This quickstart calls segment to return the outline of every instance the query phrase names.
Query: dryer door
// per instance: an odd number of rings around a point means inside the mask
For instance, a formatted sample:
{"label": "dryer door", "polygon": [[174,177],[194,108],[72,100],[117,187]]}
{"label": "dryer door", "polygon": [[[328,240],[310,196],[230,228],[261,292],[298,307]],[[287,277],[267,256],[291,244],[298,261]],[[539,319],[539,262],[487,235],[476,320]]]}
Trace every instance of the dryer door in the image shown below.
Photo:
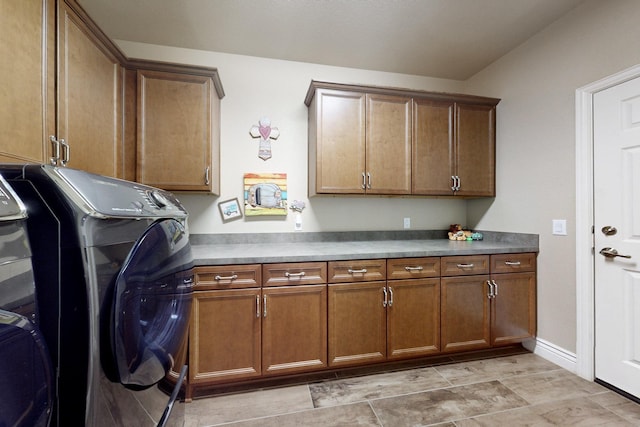
{"label": "dryer door", "polygon": [[31,321],[21,315],[0,309],[0,426],[47,426],[51,415],[53,382],[51,362],[44,340],[39,331]]}
{"label": "dryer door", "polygon": [[165,219],[152,224],[135,243],[116,279],[114,299],[114,317],[112,327],[112,346],[121,384],[139,386],[150,386],[162,379],[174,364],[174,359],[186,336],[191,306],[193,282],[193,260],[187,234],[181,223],[172,219]]}

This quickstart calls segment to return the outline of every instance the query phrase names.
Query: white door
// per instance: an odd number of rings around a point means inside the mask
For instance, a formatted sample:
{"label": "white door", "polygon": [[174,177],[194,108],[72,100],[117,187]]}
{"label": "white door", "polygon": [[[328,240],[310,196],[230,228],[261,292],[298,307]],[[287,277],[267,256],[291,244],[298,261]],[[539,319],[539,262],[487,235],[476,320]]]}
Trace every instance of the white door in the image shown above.
{"label": "white door", "polygon": [[594,198],[595,314],[595,377],[640,398],[640,77],[602,91],[594,95]]}

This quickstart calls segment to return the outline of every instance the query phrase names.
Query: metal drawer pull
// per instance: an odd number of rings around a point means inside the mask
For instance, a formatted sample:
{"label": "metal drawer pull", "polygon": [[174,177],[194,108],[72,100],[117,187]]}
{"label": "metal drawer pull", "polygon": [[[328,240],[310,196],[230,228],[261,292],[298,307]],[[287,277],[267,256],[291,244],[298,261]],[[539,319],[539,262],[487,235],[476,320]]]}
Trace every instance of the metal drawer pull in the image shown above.
{"label": "metal drawer pull", "polygon": [[513,261],[505,261],[505,264],[509,266],[520,266],[521,264],[521,262],[519,261],[511,262]]}
{"label": "metal drawer pull", "polygon": [[364,171],[362,174],[362,189],[366,189],[366,179]]}
{"label": "metal drawer pull", "polygon": [[422,271],[423,269],[423,267],[421,266],[412,267],[410,266],[405,266],[405,270],[408,271]]}
{"label": "metal drawer pull", "polygon": [[389,292],[390,298],[388,303],[388,307],[392,307],[393,303],[393,291],[391,287],[389,287]]}
{"label": "metal drawer pull", "polygon": [[284,273],[285,277],[289,278],[290,277],[304,277],[305,275],[305,271],[297,273],[292,273],[286,272]]}
{"label": "metal drawer pull", "polygon": [[371,183],[371,175],[368,171],[367,174],[367,189],[371,189],[372,188]]}
{"label": "metal drawer pull", "polygon": [[494,281],[496,280],[491,280],[492,284],[494,285],[494,289],[493,296],[494,298],[498,296],[498,284]]}
{"label": "metal drawer pull", "polygon": [[353,274],[362,274],[367,273],[367,269],[365,268],[357,270],[354,270],[350,268],[349,270],[348,268],[348,273]]}
{"label": "metal drawer pull", "polygon": [[259,318],[260,318],[260,296],[258,295],[256,295],[256,317]]}
{"label": "metal drawer pull", "polygon": [[457,264],[457,267],[460,268],[473,268],[474,266],[474,264],[472,263],[470,264]]}
{"label": "metal drawer pull", "polygon": [[238,275],[234,274],[230,276],[221,276],[217,275],[213,278],[217,281],[226,280],[233,280],[237,279]]}
{"label": "metal drawer pull", "polygon": [[383,302],[383,307],[387,307],[387,305],[388,297],[387,290],[384,286],[382,289],[384,297]]}

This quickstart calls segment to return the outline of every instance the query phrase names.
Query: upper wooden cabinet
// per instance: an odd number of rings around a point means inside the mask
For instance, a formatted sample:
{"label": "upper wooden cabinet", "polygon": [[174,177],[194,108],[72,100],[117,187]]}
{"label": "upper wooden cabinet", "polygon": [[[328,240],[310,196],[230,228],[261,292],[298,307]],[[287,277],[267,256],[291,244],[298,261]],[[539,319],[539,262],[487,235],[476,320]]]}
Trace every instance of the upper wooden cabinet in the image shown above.
{"label": "upper wooden cabinet", "polygon": [[57,114],[56,139],[61,142],[58,164],[103,175],[124,178],[125,157],[123,132],[124,110],[123,88],[124,80],[123,56],[97,28],[90,26],[90,21],[77,6],[73,8],[61,0],[58,7],[58,63],[57,86]]}
{"label": "upper wooden cabinet", "polygon": [[456,94],[448,94],[328,83],[312,81],[304,103],[309,107],[309,195],[328,194],[360,194],[462,196],[472,197],[495,196],[495,109],[499,99]]}
{"label": "upper wooden cabinet", "polygon": [[55,0],[1,0],[0,27],[0,57],[4,60],[0,61],[0,97],[3,101],[0,105],[0,131],[3,136],[3,141],[0,145],[0,161],[21,163],[30,162],[49,162],[50,147],[47,141],[49,134],[55,133],[55,80]]}
{"label": "upper wooden cabinet", "polygon": [[319,89],[310,104],[309,123],[309,194],[409,194],[411,183],[410,169],[411,161],[411,98],[325,89]]}
{"label": "upper wooden cabinet", "polygon": [[113,177],[135,180],[171,190],[219,192],[219,100],[224,94],[216,69],[128,59],[100,29],[75,0],[1,0],[0,37],[4,42],[0,46],[0,55],[8,59],[0,64],[0,92],[3,102],[0,108],[0,131],[5,137],[0,149],[0,162],[27,163],[47,163],[75,168]]}
{"label": "upper wooden cabinet", "polygon": [[224,95],[216,69],[150,62],[136,61],[137,77],[137,181],[172,191],[198,191],[219,194],[220,176],[219,166],[220,120],[220,100]]}

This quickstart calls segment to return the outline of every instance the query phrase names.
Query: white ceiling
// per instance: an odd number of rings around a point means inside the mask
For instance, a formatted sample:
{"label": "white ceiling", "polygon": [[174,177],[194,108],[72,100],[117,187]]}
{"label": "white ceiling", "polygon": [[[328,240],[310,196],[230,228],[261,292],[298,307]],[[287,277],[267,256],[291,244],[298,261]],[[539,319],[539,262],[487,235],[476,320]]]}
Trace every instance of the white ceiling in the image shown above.
{"label": "white ceiling", "polygon": [[467,79],[578,5],[584,0],[77,0],[110,38],[186,48],[347,67],[462,80]]}

